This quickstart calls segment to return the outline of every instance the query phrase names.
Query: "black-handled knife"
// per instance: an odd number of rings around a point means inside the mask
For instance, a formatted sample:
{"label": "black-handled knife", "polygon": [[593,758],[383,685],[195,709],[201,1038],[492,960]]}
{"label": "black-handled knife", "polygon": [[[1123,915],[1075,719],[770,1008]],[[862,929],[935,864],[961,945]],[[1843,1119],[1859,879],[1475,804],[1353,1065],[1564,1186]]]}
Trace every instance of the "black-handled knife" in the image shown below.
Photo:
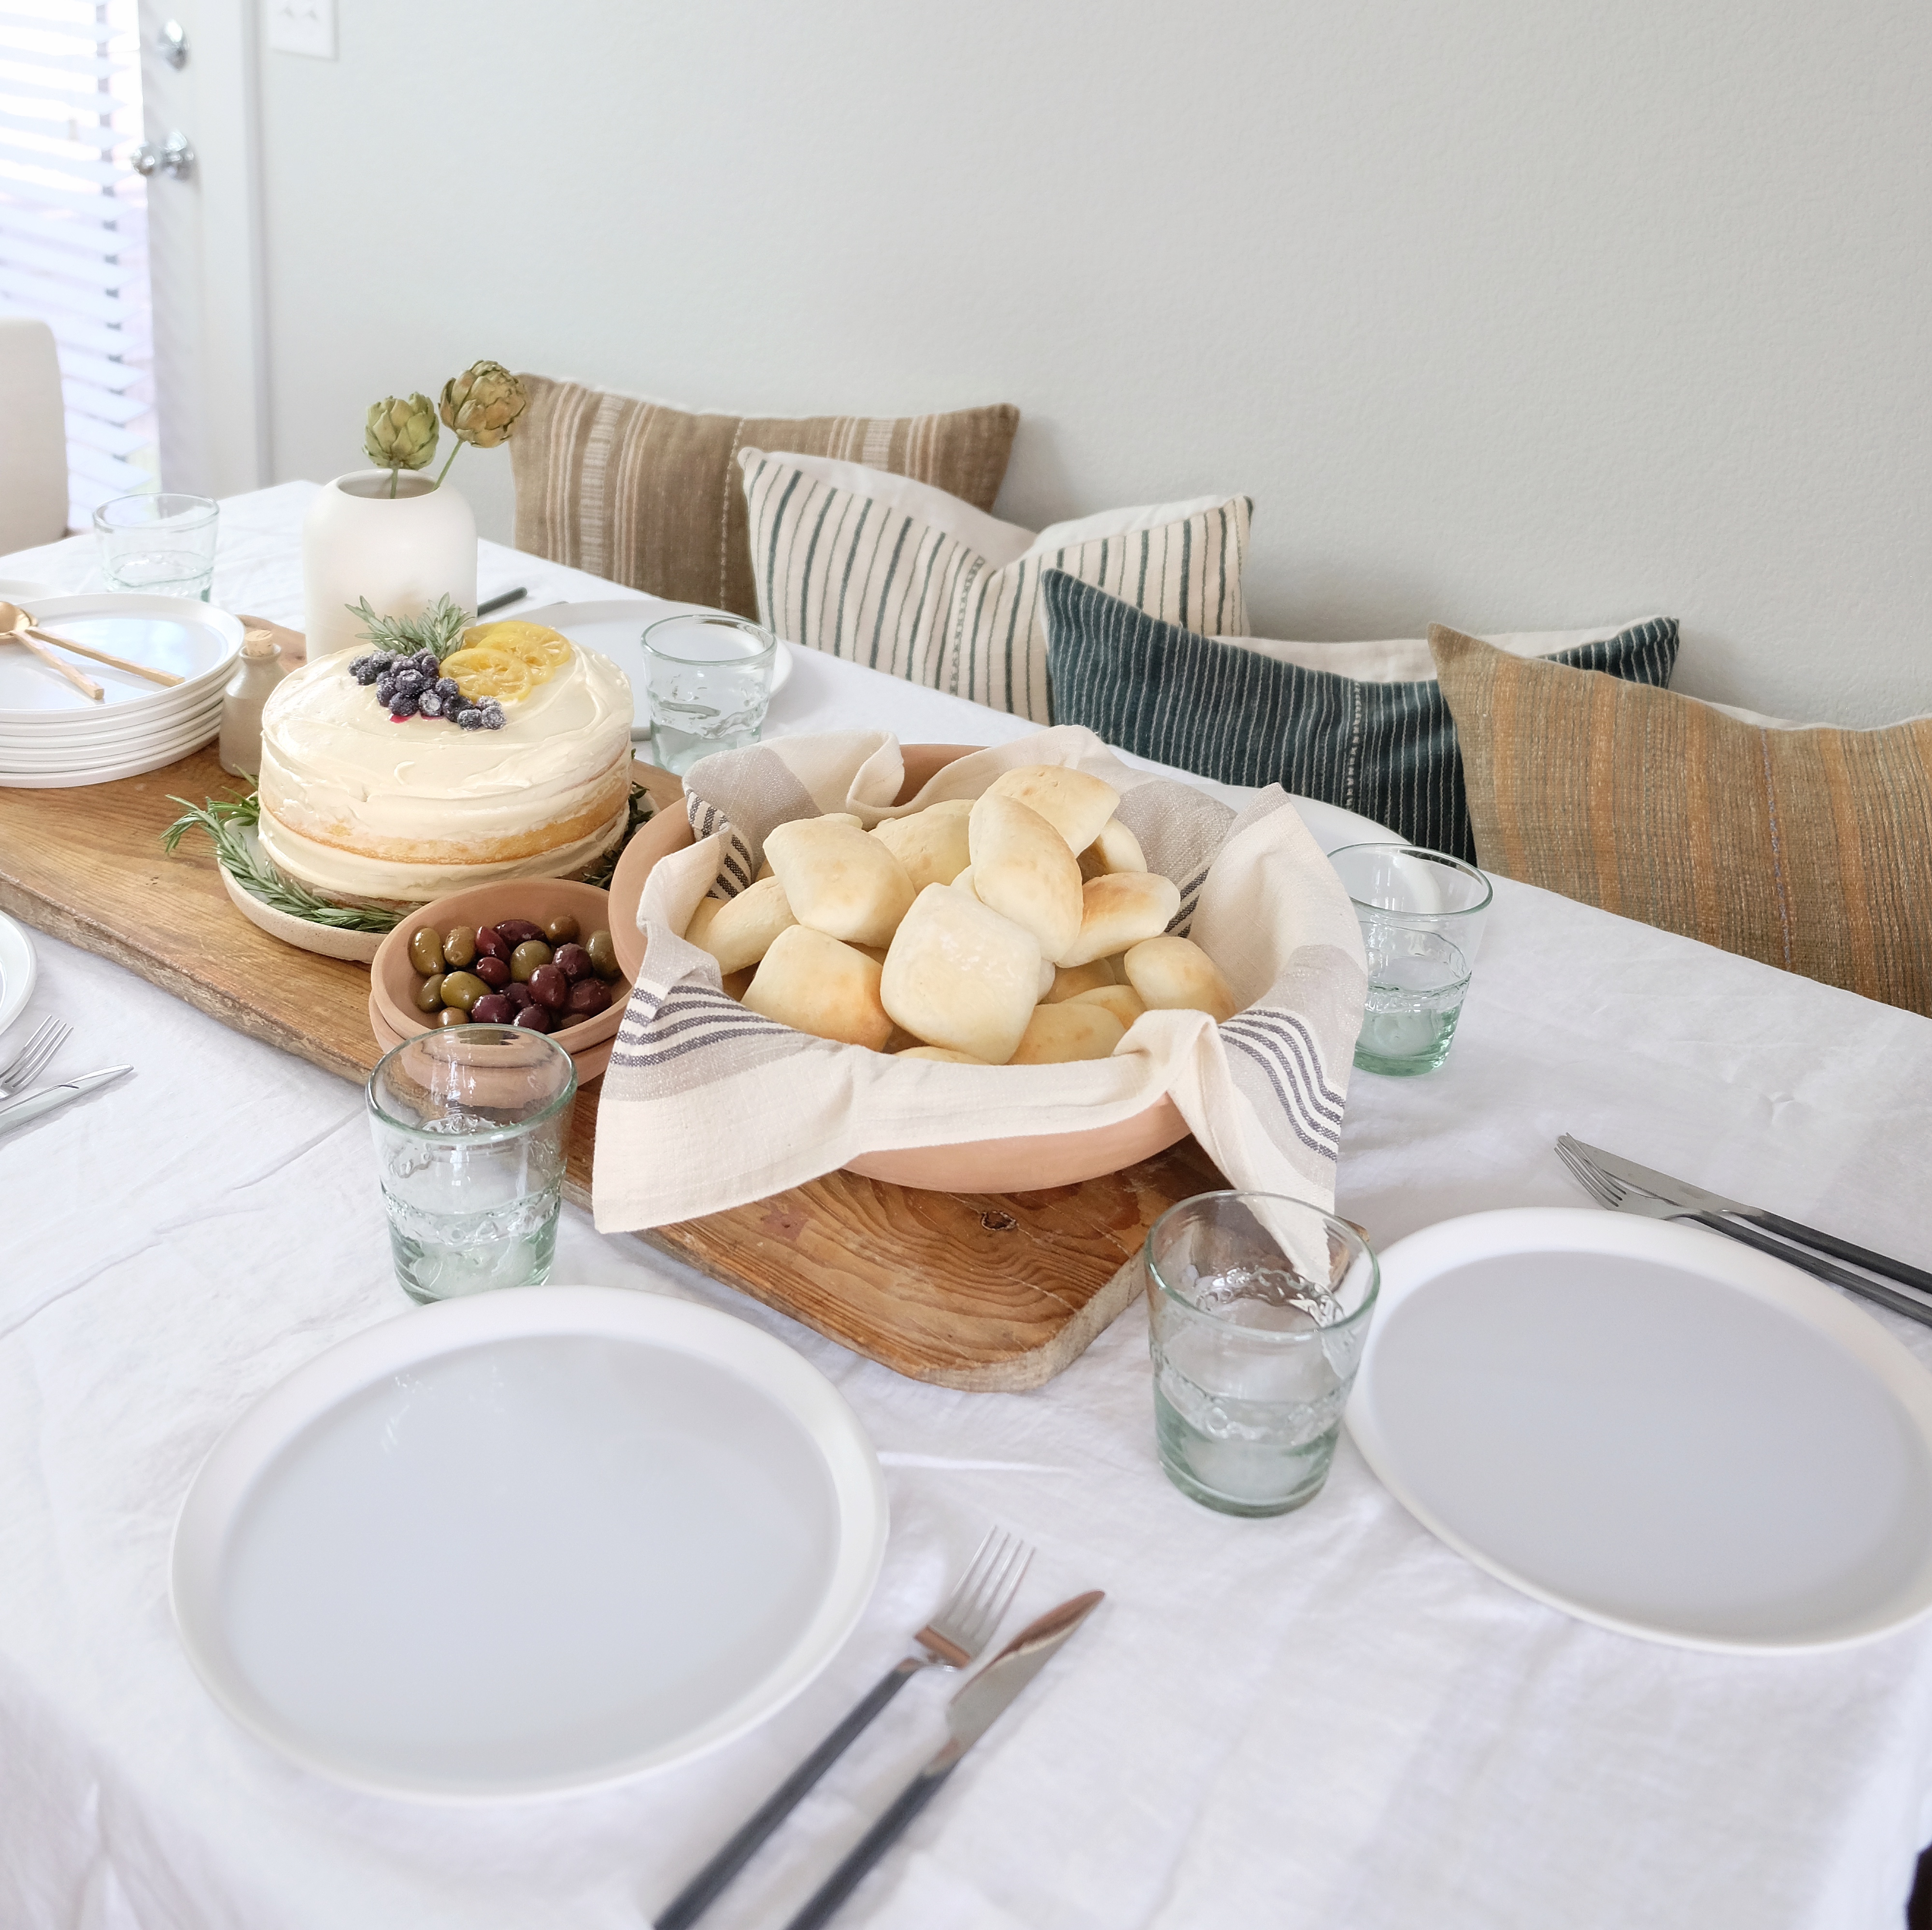
{"label": "black-handled knife", "polygon": [[992,1661],[956,1693],[947,1708],[949,1740],[907,1787],[788,1925],[785,1930],[817,1930],[830,1919],[884,1852],[928,1803],[961,1759],[1105,1597],[1102,1591],[1093,1591],[1075,1597],[1040,1617],[1021,1632]]}

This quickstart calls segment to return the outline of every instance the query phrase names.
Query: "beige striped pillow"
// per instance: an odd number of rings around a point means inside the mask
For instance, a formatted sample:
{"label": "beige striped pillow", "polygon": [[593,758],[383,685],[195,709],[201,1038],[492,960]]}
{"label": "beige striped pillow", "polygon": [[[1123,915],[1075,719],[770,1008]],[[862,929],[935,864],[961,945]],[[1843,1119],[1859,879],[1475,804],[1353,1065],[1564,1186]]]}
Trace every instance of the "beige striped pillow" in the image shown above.
{"label": "beige striped pillow", "polygon": [[510,443],[516,495],[515,541],[517,548],[672,599],[757,615],[742,490],[734,457],[746,445],[774,445],[855,461],[926,482],[988,511],[1000,488],[1019,416],[1007,404],[909,418],[754,419],[724,413],[696,413],[569,382],[524,374],[531,401]]}
{"label": "beige striped pillow", "polygon": [[1905,1009],[1932,1013],[1932,716],[1870,730],[1756,726],[1687,696],[1544,661],[1516,659],[1474,638],[1437,626],[1429,636],[1442,689],[1455,719],[1479,862],[1486,869]]}
{"label": "beige striped pillow", "polygon": [[937,491],[882,477],[859,465],[748,449],[741,452],[760,620],[786,639],[1046,724],[1052,721],[1041,573],[1058,569],[1180,626],[1244,635],[1247,628],[1240,580],[1252,503],[1240,496],[1104,512],[1033,533],[980,515]]}

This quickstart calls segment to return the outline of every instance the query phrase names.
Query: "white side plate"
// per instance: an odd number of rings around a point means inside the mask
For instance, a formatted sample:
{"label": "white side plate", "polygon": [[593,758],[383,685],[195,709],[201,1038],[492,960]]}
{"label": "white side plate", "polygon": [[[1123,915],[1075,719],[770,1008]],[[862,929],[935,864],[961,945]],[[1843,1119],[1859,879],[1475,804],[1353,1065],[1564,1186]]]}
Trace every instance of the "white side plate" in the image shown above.
{"label": "white side plate", "polygon": [[32,653],[16,644],[0,645],[0,725],[89,724],[123,710],[159,720],[200,708],[211,691],[220,690],[240,649],[243,628],[234,617],[196,599],[104,593],[41,599],[32,610],[40,626],[117,656],[182,677],[180,686],[158,686],[142,677],[51,648],[104,688],[99,703],[86,695]]}
{"label": "white side plate", "polygon": [[1586,1210],[1528,1209],[1486,1213],[1440,1223],[1397,1242],[1382,1257],[1382,1297],[1347,1415],[1348,1429],[1377,1475],[1419,1520],[1474,1562],[1519,1589],[1587,1620],[1633,1635],[1703,1649],[1807,1650],[1867,1640],[1895,1628],[1932,1607],[1932,1377],[1867,1314],[1812,1277],[1708,1230]]}
{"label": "white side plate", "polygon": [[873,1451],[842,1397],[800,1355],[744,1322],[686,1302],[610,1288],[550,1287],[498,1292],[410,1312],[334,1346],[268,1393],[219,1442],[195,1478],[175,1531],[171,1594],[181,1638],[207,1687],[236,1720],[298,1762],[351,1785],[408,1796],[463,1800],[544,1793],[596,1785],[691,1757],[757,1724],[806,1686],[850,1632],[875,1583],[886,1531],[885,1491]]}
{"label": "white side plate", "polygon": [[[707,607],[650,597],[594,602],[557,603],[532,610],[506,612],[505,617],[544,624],[566,635],[574,644],[607,656],[619,665],[632,684],[634,695],[633,740],[648,738],[650,730],[641,638],[648,624],[674,615],[706,611]],[[782,638],[776,644],[772,689],[774,695],[784,686],[793,671],[791,646]]]}
{"label": "white side plate", "polygon": [[[0,913],[0,1033],[4,1033],[24,1008],[32,995],[36,978],[36,958],[26,929]],[[11,1051],[0,1055],[0,1061],[12,1057]]]}

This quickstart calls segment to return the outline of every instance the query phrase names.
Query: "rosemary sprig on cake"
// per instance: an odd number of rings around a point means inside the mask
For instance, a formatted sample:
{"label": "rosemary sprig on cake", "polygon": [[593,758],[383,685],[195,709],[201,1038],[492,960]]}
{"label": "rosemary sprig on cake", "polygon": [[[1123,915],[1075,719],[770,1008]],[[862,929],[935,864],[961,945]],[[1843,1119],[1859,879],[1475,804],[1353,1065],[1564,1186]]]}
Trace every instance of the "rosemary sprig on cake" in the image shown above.
{"label": "rosemary sprig on cake", "polygon": [[274,909],[307,922],[339,929],[386,934],[400,921],[401,913],[374,908],[345,906],[330,902],[284,875],[251,851],[242,833],[260,824],[260,794],[251,791],[244,797],[208,800],[200,807],[176,796],[169,800],[183,806],[183,815],[164,830],[161,840],[164,851],[172,854],[188,831],[198,827],[209,836],[218,863],[249,894]]}
{"label": "rosemary sprig on cake", "polygon": [[459,647],[462,632],[470,620],[467,613],[446,594],[430,609],[416,617],[386,617],[376,614],[364,596],[356,605],[347,606],[363,626],[362,633],[375,647],[375,652],[399,658],[412,658],[427,650],[440,662]]}

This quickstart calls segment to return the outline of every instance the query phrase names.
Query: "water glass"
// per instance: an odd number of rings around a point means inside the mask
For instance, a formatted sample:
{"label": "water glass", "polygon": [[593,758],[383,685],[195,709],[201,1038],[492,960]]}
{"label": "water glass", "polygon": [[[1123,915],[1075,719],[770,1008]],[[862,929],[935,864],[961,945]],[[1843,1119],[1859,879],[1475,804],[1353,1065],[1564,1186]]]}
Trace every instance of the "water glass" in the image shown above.
{"label": "water glass", "polygon": [[776,660],[776,640],[772,633],[746,620],[718,612],[697,612],[663,619],[647,626],[642,637],[653,761],[662,768],[680,775],[704,755],[757,743],[769,704]]}
{"label": "water glass", "polygon": [[103,503],[94,512],[100,566],[107,588],[113,591],[208,599],[214,564],[219,505],[210,499],[166,492],[127,495]]}
{"label": "water glass", "polygon": [[1157,1446],[1163,1470],[1185,1495],[1222,1513],[1252,1517],[1277,1514],[1306,1505],[1324,1484],[1378,1291],[1378,1265],[1360,1230],[1312,1205],[1282,1196],[1227,1191],[1201,1195],[1174,1205],[1150,1229],[1145,1247]]}
{"label": "water glass", "polygon": [[578,1087],[570,1054],[546,1035],[515,1027],[471,1024],[417,1034],[386,1055],[370,1076],[367,1100],[398,1280],[411,1298],[425,1303],[496,1289],[542,1283],[553,1265],[568,1125]]}
{"label": "water glass", "polygon": [[1480,870],[1447,854],[1397,841],[1348,845],[1330,854],[1330,860],[1354,903],[1367,954],[1369,987],[1364,1022],[1353,1059],[1357,1068],[1379,1073],[1408,1076],[1436,1070],[1448,1055],[1493,894],[1491,882]]}

